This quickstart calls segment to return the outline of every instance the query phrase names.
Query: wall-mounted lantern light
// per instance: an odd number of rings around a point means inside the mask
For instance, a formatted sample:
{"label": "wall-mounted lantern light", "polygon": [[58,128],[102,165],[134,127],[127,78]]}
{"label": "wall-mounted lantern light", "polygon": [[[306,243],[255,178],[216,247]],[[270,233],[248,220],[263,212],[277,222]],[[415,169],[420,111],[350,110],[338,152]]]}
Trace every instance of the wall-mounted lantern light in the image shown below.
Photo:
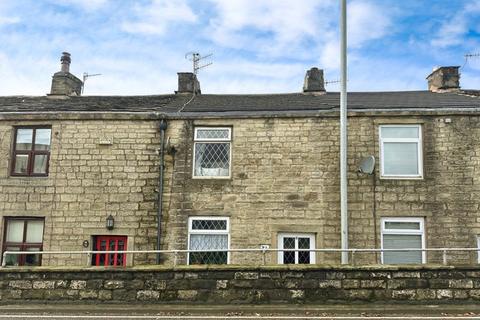
{"label": "wall-mounted lantern light", "polygon": [[114,219],[112,215],[109,215],[106,220],[106,227],[109,231],[110,230],[114,229]]}

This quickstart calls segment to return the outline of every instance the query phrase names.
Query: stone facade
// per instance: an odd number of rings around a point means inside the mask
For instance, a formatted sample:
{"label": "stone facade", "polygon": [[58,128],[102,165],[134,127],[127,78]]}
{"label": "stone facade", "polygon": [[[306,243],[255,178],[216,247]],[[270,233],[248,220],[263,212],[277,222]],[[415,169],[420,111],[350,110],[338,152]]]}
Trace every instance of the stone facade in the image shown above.
{"label": "stone facade", "polygon": [[445,304],[452,303],[477,303],[480,299],[480,275],[478,268],[446,267],[374,267],[370,268],[285,266],[251,267],[226,266],[220,267],[190,266],[176,269],[160,268],[152,268],[124,270],[120,269],[52,269],[48,270],[36,269],[0,269],[0,304],[49,302],[80,303],[102,301],[108,303],[208,303],[215,304],[322,303],[366,303],[371,302],[412,304],[417,303]]}
{"label": "stone facade", "polygon": [[[167,139],[177,152],[165,155],[162,237],[162,250],[188,249],[188,218],[198,216],[230,217],[230,248],[259,248],[261,244],[276,248],[278,233],[307,233],[315,235],[315,248],[340,248],[340,241],[338,113],[324,115],[279,117],[190,117],[168,119]],[[76,119],[46,117],[42,120],[3,120],[0,124],[0,147],[3,152],[0,161],[0,228],[3,240],[4,216],[45,217],[44,250],[91,250],[92,237],[98,235],[128,235],[128,250],[155,250],[160,137],[157,119],[124,116],[119,118],[112,114],[109,119],[78,115]],[[463,114],[456,112],[375,112],[368,113],[352,112],[349,119],[349,196],[350,248],[380,248],[380,221],[381,217],[424,217],[426,247],[475,247],[480,230],[478,211],[480,204],[480,182],[477,173],[480,152],[476,137],[480,135],[480,117],[477,113]],[[381,179],[378,170],[379,146],[378,127],[382,124],[420,124],[423,132],[424,179]],[[52,148],[49,177],[10,177],[10,171],[13,128],[19,125],[52,125]],[[232,128],[231,179],[192,179],[193,133],[196,126],[223,126]],[[45,255],[42,265],[86,265],[86,257],[77,255],[50,256]],[[263,264],[263,254],[231,253],[230,264]],[[357,169],[361,159],[372,154],[378,159],[375,175],[358,174]],[[449,254],[449,263],[476,263],[476,252]],[[316,263],[339,263],[339,253],[317,253]],[[137,254],[128,260],[127,265],[153,263],[154,255]],[[378,263],[380,256],[370,253],[357,253],[355,263]],[[110,213],[115,219],[115,227],[112,231],[105,229],[105,219]],[[441,263],[441,253],[428,253],[426,262]],[[268,253],[266,263],[277,264],[276,253]],[[173,255],[164,255],[162,262],[168,264],[173,263]],[[186,263],[186,255],[179,254],[177,263]],[[91,243],[86,249],[82,245],[85,239]]]}
{"label": "stone facade", "polygon": [[[48,251],[80,251],[93,248],[81,246],[84,240],[91,242],[94,235],[121,235],[128,236],[128,249],[146,250],[154,247],[156,230],[155,223],[156,211],[155,206],[158,177],[158,156],[159,138],[155,123],[151,121],[53,121],[46,120],[41,122],[25,121],[2,122],[0,128],[2,150],[11,150],[13,137],[14,127],[20,125],[52,125],[51,157],[48,177],[10,177],[11,152],[3,152],[0,164],[0,218],[9,217],[45,217],[43,250]],[[85,256],[73,255],[60,255],[53,257],[45,255],[42,265],[86,265]],[[111,231],[105,229],[105,219],[110,213],[115,218],[115,228]],[[135,260],[145,262],[146,257],[138,255]],[[2,224],[2,240],[4,228]],[[128,264],[132,264],[130,256]]]}

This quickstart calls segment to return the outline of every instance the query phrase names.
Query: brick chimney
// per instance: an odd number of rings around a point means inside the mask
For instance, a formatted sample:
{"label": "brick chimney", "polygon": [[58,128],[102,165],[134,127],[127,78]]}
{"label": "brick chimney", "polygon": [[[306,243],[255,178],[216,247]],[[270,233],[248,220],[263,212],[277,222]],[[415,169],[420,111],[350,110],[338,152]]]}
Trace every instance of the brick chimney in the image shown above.
{"label": "brick chimney", "polygon": [[188,93],[193,94],[193,93],[197,94],[201,94],[200,85],[200,84],[195,74],[190,72],[179,72],[178,75],[178,91],[175,91],[176,94],[181,94]]}
{"label": "brick chimney", "polygon": [[308,93],[317,93],[321,94],[325,93],[324,80],[323,70],[315,67],[313,67],[309,70],[307,70],[305,77],[303,88],[303,92]]}
{"label": "brick chimney", "polygon": [[431,74],[427,76],[428,84],[428,90],[432,92],[451,92],[460,90],[459,80],[460,78],[459,70],[459,66],[450,66],[446,67],[439,67],[434,69]]}
{"label": "brick chimney", "polygon": [[51,89],[50,96],[80,96],[83,84],[81,80],[72,74],[70,72],[70,68],[71,60],[70,53],[64,51],[60,60],[61,62],[61,71],[55,73],[52,78],[52,84]]}

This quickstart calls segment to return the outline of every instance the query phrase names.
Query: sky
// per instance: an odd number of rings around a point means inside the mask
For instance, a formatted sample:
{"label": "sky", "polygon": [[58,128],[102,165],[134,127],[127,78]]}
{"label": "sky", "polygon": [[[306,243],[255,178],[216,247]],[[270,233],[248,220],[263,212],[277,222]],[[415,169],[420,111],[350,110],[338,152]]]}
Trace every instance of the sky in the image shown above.
{"label": "sky", "polygon": [[[72,57],[71,72],[81,79],[84,72],[102,74],[88,79],[85,86],[85,95],[145,95],[173,93],[177,86],[177,72],[188,72],[192,70],[191,62],[184,56],[191,51],[204,55],[213,54],[202,62],[212,64],[198,71],[202,93],[280,93],[301,91],[306,70],[314,66],[324,70],[328,91],[339,91],[339,67],[339,0],[74,0],[0,0],[0,95],[44,95],[49,92],[53,73],[60,70],[60,56],[63,51],[70,52]],[[382,91],[425,90],[427,86],[425,78],[436,66],[461,66],[461,87],[467,89],[480,89],[480,56],[465,59],[465,55],[480,53],[480,0],[440,0],[430,1],[408,0],[348,0],[348,91]]]}

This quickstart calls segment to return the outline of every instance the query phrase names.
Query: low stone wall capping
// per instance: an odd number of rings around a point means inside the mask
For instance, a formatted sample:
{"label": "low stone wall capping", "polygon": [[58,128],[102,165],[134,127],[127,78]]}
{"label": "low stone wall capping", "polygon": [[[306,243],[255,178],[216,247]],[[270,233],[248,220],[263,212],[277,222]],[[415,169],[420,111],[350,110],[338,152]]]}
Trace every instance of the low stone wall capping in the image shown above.
{"label": "low stone wall capping", "polygon": [[446,266],[428,265],[406,266],[321,266],[317,265],[267,266],[228,266],[184,266],[173,268],[155,266],[128,268],[63,268],[59,267],[13,268],[0,268],[0,304],[30,302],[35,303],[48,301],[62,303],[88,302],[129,303],[210,303],[214,304],[247,303],[304,303],[308,304],[321,303],[393,302],[418,303],[477,303],[480,299],[480,266]]}

